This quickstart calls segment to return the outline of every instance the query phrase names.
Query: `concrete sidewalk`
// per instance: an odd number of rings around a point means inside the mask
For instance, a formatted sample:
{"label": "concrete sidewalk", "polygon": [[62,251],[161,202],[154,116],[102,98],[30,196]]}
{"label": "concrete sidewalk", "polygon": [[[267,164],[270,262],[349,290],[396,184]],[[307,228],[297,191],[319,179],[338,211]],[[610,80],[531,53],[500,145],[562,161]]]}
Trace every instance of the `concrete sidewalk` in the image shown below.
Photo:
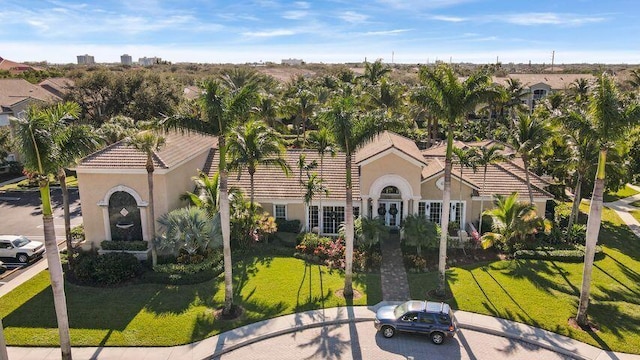
{"label": "concrete sidewalk", "polygon": [[[138,360],[149,359],[212,359],[241,347],[273,337],[310,328],[336,324],[373,321],[376,309],[389,303],[381,303],[373,307],[358,306],[354,307],[342,307],[311,311],[283,316],[238,328],[192,344],[170,347],[95,347],[73,348],[73,359],[134,359]],[[503,319],[456,310],[455,317],[459,327],[519,340],[557,352],[577,359],[592,360],[640,360],[640,355],[634,355],[609,352],[564,336],[523,324]],[[59,348],[9,347],[9,358],[13,360],[53,360],[61,358]]]}
{"label": "concrete sidewalk", "polygon": [[[616,201],[608,203],[604,203],[603,205],[615,211],[616,213],[621,219],[632,231],[637,237],[640,237],[640,223],[629,211],[640,210],[640,207],[636,207],[630,204],[640,200],[640,194],[637,194],[630,197],[620,199]],[[640,191],[640,188],[631,185],[629,186],[639,191]]]}

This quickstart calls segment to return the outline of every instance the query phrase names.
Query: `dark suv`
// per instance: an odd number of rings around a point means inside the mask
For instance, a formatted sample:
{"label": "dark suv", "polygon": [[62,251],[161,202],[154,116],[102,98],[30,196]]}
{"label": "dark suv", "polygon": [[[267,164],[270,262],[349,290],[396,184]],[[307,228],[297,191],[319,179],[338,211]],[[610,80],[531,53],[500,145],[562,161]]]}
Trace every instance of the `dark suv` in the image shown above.
{"label": "dark suv", "polygon": [[412,300],[396,306],[383,306],[377,311],[374,323],[376,329],[380,331],[384,337],[389,338],[393,337],[397,331],[410,332],[428,334],[434,344],[440,344],[444,342],[445,337],[452,337],[455,333],[456,329],[454,324],[450,306],[445,303]]}

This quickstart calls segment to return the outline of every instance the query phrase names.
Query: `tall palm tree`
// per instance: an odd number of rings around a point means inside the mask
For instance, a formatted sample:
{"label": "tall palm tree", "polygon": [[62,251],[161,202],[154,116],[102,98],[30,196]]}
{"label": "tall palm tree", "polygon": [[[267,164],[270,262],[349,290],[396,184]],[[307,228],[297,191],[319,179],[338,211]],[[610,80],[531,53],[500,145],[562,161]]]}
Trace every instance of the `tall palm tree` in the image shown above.
{"label": "tall palm tree", "polygon": [[[471,168],[475,174],[477,167],[478,156],[478,152],[475,147],[459,148],[454,146],[453,150],[453,154],[457,159],[458,163],[460,167],[459,188],[459,203],[458,207],[462,205],[463,171],[465,167]],[[464,224],[460,224],[460,230],[464,230]],[[461,209],[461,213],[462,211],[465,209]]]}
{"label": "tall palm tree", "polygon": [[228,182],[227,152],[226,137],[233,123],[245,116],[254,105],[257,97],[256,87],[251,83],[234,90],[227,89],[219,81],[213,80],[205,81],[204,87],[205,91],[199,101],[199,108],[189,109],[185,112],[163,119],[160,124],[167,128],[202,133],[217,136],[218,140],[219,174],[219,209],[223,242],[223,248],[225,287],[225,302],[223,312],[227,316],[233,312],[233,289],[232,264],[230,242],[230,216]]}
{"label": "tall palm tree", "polygon": [[[334,145],[333,137],[329,128],[323,126],[318,131],[310,133],[310,140],[318,152],[320,156],[320,180],[323,181],[324,179],[324,157],[328,154],[332,157],[336,156]],[[322,213],[322,191],[319,198],[319,212]]]}
{"label": "tall palm tree", "polygon": [[307,207],[307,214],[310,220],[311,211],[310,210],[313,204],[312,201],[316,194],[328,194],[328,189],[323,184],[323,180],[320,176],[319,178],[317,173],[313,173],[308,175],[307,181],[304,183],[305,187],[304,201]]}
{"label": "tall palm tree", "polygon": [[590,82],[585,78],[578,78],[568,85],[572,94],[573,100],[578,104],[584,104],[588,100],[588,96],[590,88]]}
{"label": "tall palm tree", "polygon": [[478,165],[483,166],[483,180],[481,194],[481,207],[480,212],[481,216],[479,224],[478,233],[482,235],[482,214],[484,210],[484,193],[486,182],[486,178],[488,165],[500,162],[506,161],[507,157],[502,152],[504,149],[504,147],[500,145],[493,145],[489,147],[481,147],[478,154],[477,159]]}
{"label": "tall palm tree", "polygon": [[550,132],[545,122],[529,114],[524,113],[520,113],[517,119],[514,119],[514,132],[511,141],[517,152],[521,157],[523,161],[530,203],[534,203],[533,196],[533,192],[530,179],[529,169],[531,159],[542,151],[542,148],[550,137]]}
{"label": "tall palm tree", "polygon": [[315,113],[317,105],[316,95],[312,90],[305,88],[300,88],[285,104],[283,110],[285,115],[294,118],[294,125],[296,132],[296,140],[299,140],[300,133],[301,131],[303,136],[302,143],[302,147],[304,148],[306,144],[306,130],[310,118]]}
{"label": "tall palm tree", "polygon": [[56,141],[65,128],[63,120],[67,113],[59,111],[69,103],[65,103],[42,109],[31,107],[27,110],[26,119],[12,119],[16,125],[16,133],[23,157],[25,169],[38,175],[37,176],[42,204],[42,210],[45,246],[56,315],[58,326],[62,359],[72,359],[69,326],[62,268],[56,238],[51,204],[49,176],[56,174],[60,166],[56,154],[61,151],[60,142]]}
{"label": "tall palm tree", "polygon": [[379,59],[372,63],[366,62],[365,65],[364,74],[358,77],[359,78],[365,80],[369,84],[374,86],[378,84],[386,75],[393,70],[389,67],[384,65],[380,59]]}
{"label": "tall palm tree", "polygon": [[250,177],[250,199],[251,209],[253,209],[254,203],[254,176],[258,166],[276,166],[282,169],[285,174],[289,176],[290,170],[283,156],[285,152],[285,146],[281,135],[261,121],[251,120],[243,124],[232,130],[229,136],[228,152],[230,156],[229,170],[237,170],[239,174],[246,168]]}
{"label": "tall palm tree", "polygon": [[219,211],[219,173],[216,172],[213,176],[210,177],[205,173],[200,170],[199,175],[191,178],[195,182],[196,188],[196,192],[186,192],[181,198],[189,201],[189,203],[199,208],[206,210],[210,218],[213,218]]}
{"label": "tall palm tree", "polygon": [[636,103],[624,106],[613,79],[606,74],[602,74],[589,100],[588,115],[599,146],[598,164],[587,224],[585,255],[584,266],[579,304],[576,319],[579,325],[584,325],[588,324],[587,312],[589,301],[591,278],[595,253],[595,248],[597,243],[601,221],[605,180],[605,166],[607,158],[607,152],[614,141],[626,135],[629,128],[640,120],[640,106]]}
{"label": "tall palm tree", "polygon": [[537,217],[534,204],[528,203],[518,202],[518,193],[513,193],[507,197],[497,195],[495,199],[495,208],[488,210],[483,214],[491,216],[492,220],[492,231],[484,234],[481,238],[481,243],[483,248],[487,248],[499,244],[510,252],[516,242],[523,241],[534,233],[536,229],[541,223],[540,218]]}
{"label": "tall palm tree", "polygon": [[157,266],[157,252],[155,244],[156,231],[155,224],[156,220],[155,216],[154,201],[154,187],[153,174],[155,169],[154,162],[155,152],[161,149],[165,143],[165,138],[151,131],[143,131],[133,136],[128,142],[136,149],[144,153],[146,157],[145,167],[147,172],[148,194],[149,202],[149,223],[150,245],[152,256],[152,266]]}
{"label": "tall palm tree", "polygon": [[380,118],[368,114],[364,115],[358,112],[358,106],[353,96],[338,96],[332,103],[330,107],[324,115],[328,128],[332,131],[336,144],[345,153],[345,167],[346,175],[345,186],[346,190],[345,223],[345,241],[346,245],[345,260],[345,278],[344,295],[348,297],[353,295],[352,276],[354,236],[352,167],[353,156],[358,148],[373,138],[385,128],[385,122]]}
{"label": "tall palm tree", "polygon": [[439,255],[439,283],[437,291],[439,295],[444,295],[446,283],[445,275],[447,244],[448,226],[450,210],[452,157],[453,153],[453,131],[466,117],[470,113],[474,111],[476,106],[491,97],[493,93],[490,88],[490,77],[483,73],[474,73],[465,80],[461,82],[450,66],[446,65],[440,65],[433,69],[425,67],[420,69],[421,86],[414,95],[414,100],[430,111],[435,116],[447,122],[447,140],[444,175],[444,185],[441,224],[441,231]]}

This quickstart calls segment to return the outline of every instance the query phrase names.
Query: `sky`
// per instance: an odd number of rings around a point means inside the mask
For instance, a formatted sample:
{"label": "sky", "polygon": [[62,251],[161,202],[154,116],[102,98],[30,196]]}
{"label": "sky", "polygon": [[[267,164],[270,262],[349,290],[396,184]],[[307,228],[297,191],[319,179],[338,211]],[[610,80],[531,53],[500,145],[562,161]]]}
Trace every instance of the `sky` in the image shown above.
{"label": "sky", "polygon": [[331,0],[323,1],[245,0],[228,1],[212,0],[167,1],[159,0],[105,0],[92,2],[69,0],[0,0],[0,56],[15,61],[46,61],[50,63],[75,63],[77,55],[90,54],[100,63],[120,61],[120,54],[129,54],[135,59],[155,56],[171,62],[223,63],[270,62],[280,63],[281,59],[297,58],[309,63],[342,63],[381,59],[386,63],[428,63],[436,60],[479,63],[551,63],[554,50],[556,63],[640,63],[640,0],[370,0],[362,1]]}

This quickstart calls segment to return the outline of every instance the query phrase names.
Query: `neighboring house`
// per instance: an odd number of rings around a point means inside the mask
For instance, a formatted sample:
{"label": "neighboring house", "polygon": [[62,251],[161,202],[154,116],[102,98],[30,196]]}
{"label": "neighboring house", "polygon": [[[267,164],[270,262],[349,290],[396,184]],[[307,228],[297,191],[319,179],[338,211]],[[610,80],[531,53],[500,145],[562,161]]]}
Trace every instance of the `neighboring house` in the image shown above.
{"label": "neighboring house", "polygon": [[298,59],[290,58],[288,59],[282,59],[281,61],[282,65],[298,66],[303,64],[303,60],[302,59]]}
{"label": "neighboring house", "polygon": [[[439,223],[441,214],[445,147],[440,145],[421,152],[413,141],[391,132],[384,132],[358,151],[353,162],[353,195],[355,216],[383,216],[386,226],[399,227],[408,214],[419,214]],[[145,155],[121,141],[82,160],[77,169],[87,246],[97,247],[103,239],[138,239],[149,240],[147,208],[148,204]],[[317,151],[293,149],[287,152],[286,159],[293,171],[287,178],[278,167],[258,167],[255,176],[255,200],[276,218],[301,221],[307,229],[318,228],[322,234],[337,234],[340,223],[344,221],[345,191],[345,155],[340,153],[335,157],[326,156],[324,160],[324,183],[330,194],[322,196],[322,208],[320,208],[320,195],[316,195],[309,207],[303,202],[304,190],[299,181],[298,158],[305,153],[307,162],[321,161]],[[156,216],[161,215],[185,204],[178,199],[183,192],[193,190],[192,178],[201,169],[211,175],[216,172],[218,162],[215,138],[201,135],[185,135],[169,133],[165,147],[156,154],[155,190]],[[482,172],[473,173],[470,169],[464,169],[462,181],[462,202],[460,198],[459,168],[453,167],[451,220],[464,224],[480,219],[480,199],[485,199],[485,209],[492,206],[493,194],[507,195],[518,190],[524,202],[528,198],[524,171],[518,159],[488,166],[486,189],[482,192]],[[543,189],[548,183],[532,174],[535,204],[539,214],[544,213],[545,202],[553,196]],[[236,172],[229,175],[229,186],[241,188],[247,195],[249,191],[249,177],[246,170],[238,176]],[[489,142],[458,144],[457,146],[487,146]],[[317,167],[314,172],[321,173]]]}
{"label": "neighboring house", "polygon": [[[59,97],[49,92],[40,86],[34,85],[23,79],[0,79],[0,127],[5,126],[10,126],[10,117],[21,117],[31,104],[52,102],[60,100]],[[10,153],[6,160],[14,161],[18,159],[18,154],[14,153]]]}
{"label": "neighboring house", "polygon": [[522,84],[524,89],[528,91],[526,95],[521,98],[523,104],[529,107],[531,111],[535,108],[536,103],[553,92],[560,91],[565,91],[570,88],[570,84],[581,78],[591,81],[595,80],[595,76],[588,74],[560,74],[555,73],[551,74],[509,74],[505,77],[494,77],[492,82],[503,85],[505,85],[508,78],[519,80]]}
{"label": "neighboring house", "polygon": [[70,90],[74,87],[75,83],[72,79],[61,77],[51,78],[44,80],[37,85],[48,91],[54,95],[59,98],[64,98],[64,96],[68,94]]}
{"label": "neighboring house", "polygon": [[8,71],[12,74],[19,74],[26,71],[33,70],[41,70],[41,68],[33,67],[29,65],[19,63],[9,60],[0,57],[0,70]]}

